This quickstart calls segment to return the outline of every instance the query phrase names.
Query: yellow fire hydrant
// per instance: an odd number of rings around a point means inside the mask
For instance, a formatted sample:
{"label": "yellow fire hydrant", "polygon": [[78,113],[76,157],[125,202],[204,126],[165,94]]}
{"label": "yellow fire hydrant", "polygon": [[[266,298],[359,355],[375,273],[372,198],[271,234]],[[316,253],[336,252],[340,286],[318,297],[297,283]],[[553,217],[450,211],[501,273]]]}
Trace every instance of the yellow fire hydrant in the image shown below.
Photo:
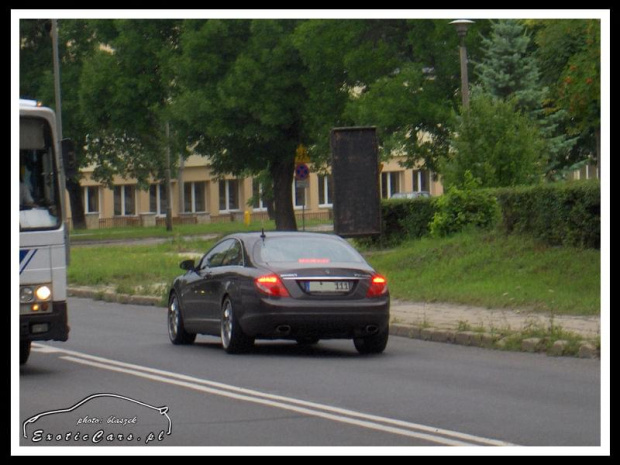
{"label": "yellow fire hydrant", "polygon": [[245,226],[249,226],[251,222],[251,215],[249,210],[245,210],[244,213],[244,222]]}

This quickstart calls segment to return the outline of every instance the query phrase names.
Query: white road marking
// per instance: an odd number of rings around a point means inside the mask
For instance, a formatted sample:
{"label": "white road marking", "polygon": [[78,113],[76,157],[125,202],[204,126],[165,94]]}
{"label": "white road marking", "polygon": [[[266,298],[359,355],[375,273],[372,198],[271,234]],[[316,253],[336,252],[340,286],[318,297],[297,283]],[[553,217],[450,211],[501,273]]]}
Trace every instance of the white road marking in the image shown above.
{"label": "white road marking", "polygon": [[97,368],[126,374],[210,394],[272,407],[374,430],[415,438],[446,446],[515,446],[511,443],[433,427],[405,421],[355,411],[318,403],[267,393],[171,372],[113,360],[74,351],[37,344],[33,349],[47,353],[59,353],[64,360]]}

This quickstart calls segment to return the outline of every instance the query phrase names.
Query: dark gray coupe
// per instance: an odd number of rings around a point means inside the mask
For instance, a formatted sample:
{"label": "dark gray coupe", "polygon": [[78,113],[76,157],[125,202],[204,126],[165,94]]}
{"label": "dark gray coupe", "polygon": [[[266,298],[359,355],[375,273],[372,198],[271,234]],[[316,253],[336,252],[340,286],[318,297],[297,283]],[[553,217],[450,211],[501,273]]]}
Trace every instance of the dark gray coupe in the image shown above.
{"label": "dark gray coupe", "polygon": [[192,344],[197,334],[220,336],[224,350],[230,353],[246,352],[257,339],[291,339],[303,344],[313,344],[322,339],[352,339],[358,352],[365,354],[383,352],[388,342],[390,299],[386,279],[375,271],[353,247],[340,237],[331,234],[297,232],[235,233],[222,239],[196,263],[192,260],[183,261],[180,265],[185,273],[175,279],[169,294],[168,317],[168,333],[173,344]]}

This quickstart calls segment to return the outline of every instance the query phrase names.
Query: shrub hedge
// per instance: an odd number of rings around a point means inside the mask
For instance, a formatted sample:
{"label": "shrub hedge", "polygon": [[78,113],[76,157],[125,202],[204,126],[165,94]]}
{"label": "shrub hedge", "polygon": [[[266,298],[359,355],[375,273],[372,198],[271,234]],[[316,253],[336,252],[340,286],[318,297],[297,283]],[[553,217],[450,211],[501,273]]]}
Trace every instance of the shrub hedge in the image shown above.
{"label": "shrub hedge", "polygon": [[461,188],[454,186],[436,200],[437,211],[430,225],[430,235],[437,237],[445,236],[460,232],[467,228],[489,229],[496,225],[499,214],[497,201],[493,192],[487,189],[467,187]]}
{"label": "shrub hedge", "polygon": [[419,238],[427,235],[430,231],[430,224],[436,212],[437,198],[421,197],[416,199],[382,200],[383,234],[382,240],[388,244],[412,238]]}
{"label": "shrub hedge", "polygon": [[560,245],[600,249],[600,183],[596,180],[584,181],[541,185],[528,187],[497,189],[495,193],[502,213],[501,226],[507,233],[528,233],[550,245]]}
{"label": "shrub hedge", "polygon": [[[481,201],[480,210],[489,211],[488,199],[495,196],[500,211],[499,227],[508,234],[529,234],[550,245],[572,246],[586,248],[600,248],[600,182],[591,180],[585,181],[548,184],[510,188],[492,189],[485,189],[487,195],[477,195],[468,196],[466,204],[469,209],[475,209],[475,202]],[[382,238],[372,240],[373,243],[381,242],[386,245],[397,243],[405,239],[418,238],[430,234],[430,228],[436,213],[440,212],[443,207],[439,197],[405,200],[386,200],[382,201],[383,233]]]}

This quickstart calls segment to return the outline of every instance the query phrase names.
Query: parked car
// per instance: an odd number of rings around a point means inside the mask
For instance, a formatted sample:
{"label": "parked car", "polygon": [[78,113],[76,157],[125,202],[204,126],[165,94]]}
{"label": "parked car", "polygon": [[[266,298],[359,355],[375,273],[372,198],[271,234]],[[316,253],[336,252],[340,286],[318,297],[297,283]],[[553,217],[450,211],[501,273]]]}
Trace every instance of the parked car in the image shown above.
{"label": "parked car", "polygon": [[221,336],[223,348],[230,353],[246,352],[257,339],[288,339],[307,344],[315,343],[322,339],[352,339],[359,353],[382,353],[388,343],[390,298],[386,279],[377,273],[350,244],[338,236],[330,234],[300,232],[234,233],[216,243],[196,264],[193,260],[185,260],[179,265],[186,272],[174,280],[169,294],[168,317],[168,332],[172,344],[192,344],[197,334]]}
{"label": "parked car", "polygon": [[415,192],[403,192],[395,193],[389,198],[394,199],[412,199],[422,197],[430,197],[430,193],[427,191],[419,191]]}

